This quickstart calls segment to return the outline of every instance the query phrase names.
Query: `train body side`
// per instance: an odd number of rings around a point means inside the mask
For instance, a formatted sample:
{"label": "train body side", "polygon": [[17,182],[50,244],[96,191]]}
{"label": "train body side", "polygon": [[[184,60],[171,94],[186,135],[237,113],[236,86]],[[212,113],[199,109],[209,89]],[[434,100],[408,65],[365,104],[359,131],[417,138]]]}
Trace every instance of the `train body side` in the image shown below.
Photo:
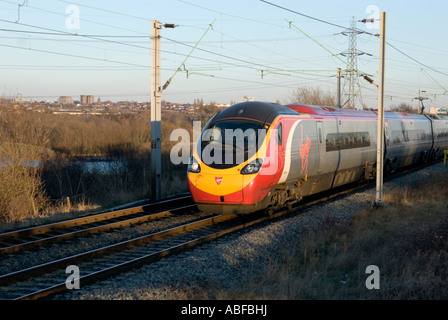
{"label": "train body side", "polygon": [[443,155],[443,151],[448,149],[448,116],[436,116],[432,119],[433,127],[434,139],[433,154],[434,158],[439,158]]}
{"label": "train body side", "polygon": [[[291,105],[290,108],[303,114],[306,113],[312,115],[311,121],[314,127],[314,132],[316,132],[315,147],[312,152],[316,154],[312,157],[315,162],[302,184],[302,195],[306,196],[359,180],[364,174],[366,163],[370,164],[376,162],[376,115],[370,111],[357,112],[352,110],[299,105]],[[299,177],[299,179],[304,179],[304,177]]]}
{"label": "train body side", "polygon": [[414,114],[385,112],[385,143],[386,147],[385,158],[385,166],[386,170],[393,171],[399,168],[416,164],[421,161],[429,161],[434,144],[432,123],[431,119],[424,115]]}

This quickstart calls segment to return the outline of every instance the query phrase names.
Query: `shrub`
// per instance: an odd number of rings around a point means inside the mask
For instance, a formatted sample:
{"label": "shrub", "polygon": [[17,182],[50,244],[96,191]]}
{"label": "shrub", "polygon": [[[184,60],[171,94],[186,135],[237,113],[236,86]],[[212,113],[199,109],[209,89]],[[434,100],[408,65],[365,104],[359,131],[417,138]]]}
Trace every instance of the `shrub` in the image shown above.
{"label": "shrub", "polygon": [[39,159],[39,153],[34,150],[30,147],[25,148],[25,146],[12,143],[0,143],[0,150],[0,222],[6,222],[21,221],[25,219],[38,216],[46,207],[49,203],[40,174],[41,170],[37,164],[35,159]]}

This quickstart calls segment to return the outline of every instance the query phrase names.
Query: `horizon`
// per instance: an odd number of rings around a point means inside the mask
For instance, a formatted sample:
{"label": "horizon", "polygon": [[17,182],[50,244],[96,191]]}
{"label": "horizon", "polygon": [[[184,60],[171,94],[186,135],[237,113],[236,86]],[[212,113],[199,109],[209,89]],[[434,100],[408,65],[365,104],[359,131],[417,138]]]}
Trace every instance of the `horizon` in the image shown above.
{"label": "horizon", "polygon": [[[161,29],[161,84],[173,77],[171,84],[162,94],[162,99],[179,103],[192,103],[194,99],[227,104],[249,95],[256,100],[287,103],[292,91],[301,86],[317,88],[336,96],[336,69],[347,69],[345,54],[350,47],[347,32],[353,18],[357,27],[357,68],[377,82],[378,74],[379,41],[375,35],[379,30],[377,25],[360,23],[362,19],[377,18],[381,10],[387,12],[386,39],[385,104],[386,110],[401,103],[417,106],[419,93],[429,107],[444,107],[448,105],[448,63],[445,58],[448,51],[448,39],[444,33],[447,23],[443,16],[448,8],[448,4],[440,1],[419,2],[355,1],[325,1],[299,4],[285,0],[265,1],[255,0],[226,2],[210,1],[205,8],[200,0],[134,1],[123,3],[119,1],[96,1],[94,5],[85,0],[72,1],[50,0],[41,1],[1,0],[0,5],[0,50],[1,65],[0,96],[12,98],[21,92],[23,99],[44,100],[56,100],[62,95],[75,97],[90,93],[102,100],[150,102],[150,20],[176,24],[176,29]],[[361,108],[363,104],[371,108],[377,108],[377,88],[360,78],[356,83],[356,109]],[[347,93],[347,82],[343,79],[343,98]]]}

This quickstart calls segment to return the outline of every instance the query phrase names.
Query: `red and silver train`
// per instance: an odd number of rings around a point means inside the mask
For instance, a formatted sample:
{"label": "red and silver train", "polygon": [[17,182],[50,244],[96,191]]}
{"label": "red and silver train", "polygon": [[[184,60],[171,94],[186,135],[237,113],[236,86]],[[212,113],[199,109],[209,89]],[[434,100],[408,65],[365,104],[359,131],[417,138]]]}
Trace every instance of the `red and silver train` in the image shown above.
{"label": "red and silver train", "polygon": [[[304,197],[359,180],[374,178],[376,173],[377,141],[377,112],[304,105],[283,105],[260,102],[244,102],[232,106],[219,112],[209,120],[195,146],[188,167],[188,185],[194,201],[202,211],[224,214],[244,214],[264,209],[268,212],[299,201]],[[425,115],[385,112],[385,131],[384,170],[388,172],[420,162],[440,157],[448,147],[448,117],[430,117]]]}

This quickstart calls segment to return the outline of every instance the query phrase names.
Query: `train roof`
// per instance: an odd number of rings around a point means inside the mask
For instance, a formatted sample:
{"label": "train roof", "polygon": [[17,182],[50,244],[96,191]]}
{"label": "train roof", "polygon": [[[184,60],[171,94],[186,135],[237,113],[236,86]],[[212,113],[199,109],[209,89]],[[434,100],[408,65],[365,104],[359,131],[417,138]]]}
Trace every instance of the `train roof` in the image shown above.
{"label": "train roof", "polygon": [[440,115],[431,115],[431,118],[435,120],[446,121],[448,121],[448,116]]}
{"label": "train roof", "polygon": [[249,101],[236,104],[225,109],[221,111],[213,117],[213,122],[225,120],[245,119],[255,121],[261,122],[269,125],[278,115],[285,114],[297,115],[297,113],[290,109],[282,105],[273,103],[253,101]]}
{"label": "train roof", "polygon": [[[265,124],[270,125],[275,118],[279,115],[295,115],[302,114],[313,115],[317,117],[356,118],[366,118],[377,119],[377,112],[373,110],[364,110],[346,109],[330,107],[298,104],[286,105],[287,106],[274,103],[255,101],[249,101],[236,104],[225,109],[216,114],[212,121],[214,122],[226,120],[244,119],[253,121],[257,121]],[[397,112],[387,112],[385,114],[385,121],[395,120],[402,121],[410,120],[413,121],[428,121],[428,117],[421,114],[417,114]],[[446,120],[448,117],[439,117],[439,120]]]}
{"label": "train roof", "polygon": [[[357,118],[361,117],[366,118],[372,118],[377,119],[377,112],[373,110],[364,110],[346,109],[330,107],[315,106],[309,105],[287,105],[287,107],[299,113],[311,114],[318,116],[324,116]],[[392,112],[386,111],[384,116],[386,121],[391,120],[411,120],[416,121],[421,120],[428,121],[428,117],[424,115],[420,114],[405,113],[399,112]]]}
{"label": "train roof", "polygon": [[412,120],[414,121],[423,120],[427,121],[429,119],[426,115],[422,114],[409,113],[395,112],[385,112],[385,119],[390,120]]}
{"label": "train roof", "polygon": [[295,105],[287,105],[287,107],[299,113],[317,115],[315,116],[348,117],[369,117],[376,118],[377,116],[376,112],[368,110],[364,110],[346,109],[330,107],[323,106],[305,105],[299,105],[293,104]]}

